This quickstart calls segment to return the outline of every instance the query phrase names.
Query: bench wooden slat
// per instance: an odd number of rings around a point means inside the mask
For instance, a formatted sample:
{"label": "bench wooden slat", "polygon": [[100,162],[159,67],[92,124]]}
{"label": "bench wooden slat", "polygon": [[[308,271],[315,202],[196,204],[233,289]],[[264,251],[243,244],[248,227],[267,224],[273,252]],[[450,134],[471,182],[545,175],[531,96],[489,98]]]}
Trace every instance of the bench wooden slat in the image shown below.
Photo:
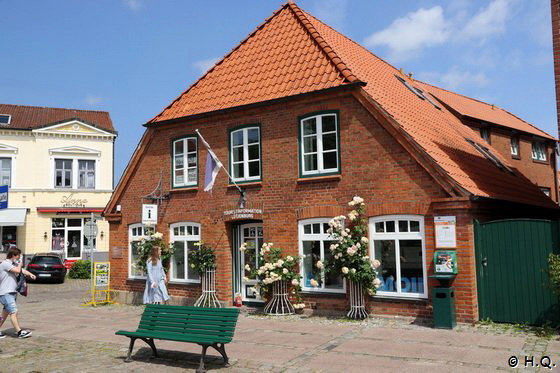
{"label": "bench wooden slat", "polygon": [[136,332],[148,331],[151,332],[160,332],[158,331],[173,333],[178,334],[199,335],[203,335],[215,337],[215,336],[220,337],[233,337],[233,332],[210,331],[206,330],[194,329],[182,329],[163,327],[159,327],[156,329],[151,328],[139,327]]}
{"label": "bench wooden slat", "polygon": [[216,343],[227,343],[231,342],[232,338],[226,337],[216,337],[208,336],[208,337],[197,335],[189,335],[174,333],[164,332],[146,331],[136,332],[122,331],[123,330],[116,332],[117,335],[121,335],[125,336],[143,338],[150,338],[164,340],[168,340],[193,343],[206,344],[210,345]]}
{"label": "bench wooden slat", "polygon": [[146,329],[162,327],[168,328],[185,329],[195,329],[213,331],[233,332],[235,330],[235,326],[211,325],[205,324],[183,323],[179,324],[159,321],[140,321],[140,324],[138,325],[138,329]]}
{"label": "bench wooden slat", "polygon": [[206,320],[210,322],[223,322],[227,321],[232,322],[236,322],[238,318],[234,317],[224,317],[197,315],[178,314],[158,313],[149,312],[144,314],[143,314],[142,318],[146,318],[169,319],[183,319],[202,320]]}
{"label": "bench wooden slat", "polygon": [[157,305],[147,305],[145,311],[152,312],[158,312],[163,311],[167,313],[195,314],[206,315],[215,315],[224,316],[237,317],[238,310],[234,308],[205,308],[199,307],[179,306]]}

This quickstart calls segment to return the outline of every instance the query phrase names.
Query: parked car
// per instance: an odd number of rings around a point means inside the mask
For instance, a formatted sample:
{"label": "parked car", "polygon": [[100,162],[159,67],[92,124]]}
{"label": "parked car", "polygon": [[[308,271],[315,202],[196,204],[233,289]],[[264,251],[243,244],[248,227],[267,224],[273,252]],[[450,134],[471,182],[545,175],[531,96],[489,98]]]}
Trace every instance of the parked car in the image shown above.
{"label": "parked car", "polygon": [[67,270],[62,259],[58,254],[48,253],[41,253],[39,254],[35,254],[27,266],[27,270],[36,276],[36,281],[52,281],[60,283],[64,283]]}

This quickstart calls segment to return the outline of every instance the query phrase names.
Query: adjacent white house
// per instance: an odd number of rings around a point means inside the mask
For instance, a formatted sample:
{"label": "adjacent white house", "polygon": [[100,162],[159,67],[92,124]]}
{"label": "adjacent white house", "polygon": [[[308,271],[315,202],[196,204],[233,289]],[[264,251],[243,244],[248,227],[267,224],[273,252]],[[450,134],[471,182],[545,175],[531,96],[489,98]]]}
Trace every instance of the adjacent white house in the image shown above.
{"label": "adjacent white house", "polygon": [[[38,252],[59,252],[69,261],[85,258],[87,241],[83,233],[84,224],[90,219],[92,213],[99,216],[111,196],[113,187],[114,142],[117,135],[108,112],[0,104],[0,185],[9,185],[8,209],[0,210],[0,235],[3,251],[13,245],[19,247],[27,258]],[[103,220],[98,220],[97,252],[94,257],[98,260],[107,259],[109,246],[109,224]]]}

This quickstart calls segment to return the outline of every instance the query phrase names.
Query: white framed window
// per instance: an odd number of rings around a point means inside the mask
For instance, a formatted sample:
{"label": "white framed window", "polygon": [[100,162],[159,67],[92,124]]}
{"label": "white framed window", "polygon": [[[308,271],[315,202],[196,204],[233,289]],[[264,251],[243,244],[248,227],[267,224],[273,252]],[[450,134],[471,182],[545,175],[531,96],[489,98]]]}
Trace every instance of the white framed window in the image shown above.
{"label": "white framed window", "polygon": [[98,161],[94,159],[81,159],[61,156],[53,159],[53,171],[54,175],[53,182],[53,187],[57,189],[95,189],[97,185],[97,171]]}
{"label": "white framed window", "polygon": [[183,222],[170,224],[170,233],[171,241],[173,241],[175,250],[171,260],[170,277],[171,281],[178,282],[192,282],[196,283],[200,282],[200,278],[198,272],[191,267],[188,261],[188,256],[189,252],[199,250],[199,246],[194,245],[201,240],[201,235],[200,231],[201,227],[199,223]]}
{"label": "white framed window", "polygon": [[539,187],[539,188],[546,196],[550,197],[551,195],[551,189],[547,187]]}
{"label": "white framed window", "polygon": [[139,256],[138,249],[138,245],[144,240],[148,239],[150,231],[154,229],[151,227],[147,227],[140,223],[139,223],[129,225],[129,234],[128,257],[128,272],[129,278],[136,278],[145,279],[146,275],[144,271],[140,270],[137,266],[136,262],[138,261]]}
{"label": "white framed window", "polygon": [[7,114],[0,114],[0,125],[9,125],[11,122],[11,115]]}
{"label": "white framed window", "polygon": [[377,259],[381,262],[378,272],[381,284],[376,293],[381,296],[390,296],[412,298],[427,298],[427,282],[424,229],[424,217],[413,215],[389,215],[369,218],[370,246],[371,257]]}
{"label": "white framed window", "polygon": [[183,138],[173,141],[173,153],[172,157],[173,167],[173,187],[177,187],[196,186],[198,181],[198,156],[197,137],[193,136]]}
{"label": "white framed window", "polygon": [[71,159],[55,159],[55,188],[72,188],[72,182],[73,176],[72,178],[73,160]]}
{"label": "white framed window", "polygon": [[233,180],[237,182],[244,181],[249,181],[260,180],[261,176],[261,152],[260,127],[255,126],[235,129],[230,132],[230,167]]}
{"label": "white framed window", "polygon": [[96,161],[92,160],[78,160],[78,188],[89,189],[95,189],[95,167]]}
{"label": "white framed window", "polygon": [[490,144],[490,132],[489,128],[485,127],[484,128],[480,128],[480,135],[481,137],[486,143]]}
{"label": "white framed window", "polygon": [[[342,277],[324,273],[324,270],[317,268],[316,264],[319,260],[323,261],[333,258],[329,246],[334,242],[331,236],[327,233],[329,218],[319,218],[317,219],[309,219],[303,220],[298,222],[299,250],[300,255],[305,255],[300,270],[302,277],[302,290],[307,291],[332,292],[342,293],[345,292],[345,285]],[[312,279],[319,283],[319,287],[314,287],[310,284]]]}
{"label": "white framed window", "polygon": [[519,155],[519,139],[517,136],[513,136],[512,138],[511,136],[510,143],[511,155],[515,157],[518,157]]}
{"label": "white framed window", "polygon": [[534,141],[532,143],[532,159],[535,160],[543,161],[547,161],[546,146],[544,142]]}
{"label": "white framed window", "polygon": [[300,118],[300,162],[301,176],[340,173],[340,167],[338,125],[338,112],[329,112],[322,114],[308,116]]}
{"label": "white framed window", "polygon": [[6,158],[2,157],[1,159],[0,157],[0,185],[7,185],[11,188],[12,172],[12,158]]}

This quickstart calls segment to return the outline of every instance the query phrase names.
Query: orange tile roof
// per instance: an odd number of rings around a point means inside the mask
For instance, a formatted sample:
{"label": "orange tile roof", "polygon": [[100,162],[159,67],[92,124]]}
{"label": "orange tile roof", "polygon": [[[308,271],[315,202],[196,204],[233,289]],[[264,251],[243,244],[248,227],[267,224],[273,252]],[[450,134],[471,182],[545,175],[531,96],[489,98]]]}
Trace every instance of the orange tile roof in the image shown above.
{"label": "orange tile roof", "polygon": [[58,123],[68,120],[79,119],[91,125],[110,132],[115,133],[112,121],[108,112],[102,111],[98,111],[56,108],[17,105],[7,104],[0,104],[0,114],[6,114],[11,115],[11,120],[9,125],[1,127],[7,129],[22,129],[27,130],[39,128]]}
{"label": "orange tile roof", "polygon": [[490,104],[462,95],[434,86],[424,82],[416,81],[416,85],[429,92],[461,115],[466,116],[507,127],[530,134],[543,137],[548,139],[557,140],[552,136],[505,110]]}
{"label": "orange tile roof", "polygon": [[[476,150],[465,138],[476,140],[480,137],[466,126],[454,115],[444,108],[438,109],[409,90],[395,75],[405,78],[399,71],[364,48],[289,2],[284,5],[211,69],[150,122],[152,123],[227,108],[340,86],[354,82],[365,82],[364,91],[387,115],[395,120],[397,130],[415,146],[427,154],[431,159],[457,186],[474,195],[551,207],[555,204],[527,179],[518,172],[514,175],[499,169]],[[493,150],[505,165],[509,163]]]}

